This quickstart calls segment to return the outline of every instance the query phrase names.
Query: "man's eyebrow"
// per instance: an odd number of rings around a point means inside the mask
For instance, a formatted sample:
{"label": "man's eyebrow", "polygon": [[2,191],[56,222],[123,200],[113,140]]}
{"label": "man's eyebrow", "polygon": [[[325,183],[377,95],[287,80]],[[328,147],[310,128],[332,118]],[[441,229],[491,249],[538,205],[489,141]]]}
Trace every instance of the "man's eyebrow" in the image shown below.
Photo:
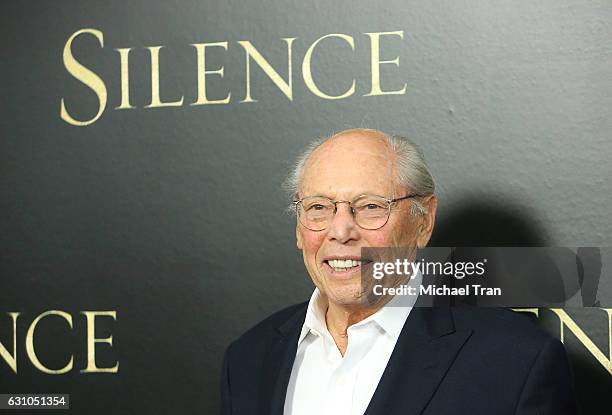
{"label": "man's eyebrow", "polygon": [[[352,200],[365,195],[372,196],[378,196],[387,198],[388,197],[394,197],[394,194],[389,195],[384,192],[376,191],[361,191],[363,192],[358,192],[348,200]],[[301,198],[313,197],[323,197],[331,200],[335,200],[335,198],[328,195],[329,194],[318,193],[314,193],[316,194],[311,194],[305,195]],[[301,199],[298,196],[296,199],[297,200]]]}
{"label": "man's eyebrow", "polygon": [[331,200],[334,198],[327,195],[319,193],[315,193],[313,194],[308,194],[301,197],[297,197],[298,200],[301,199],[309,197],[322,197],[327,198]]}

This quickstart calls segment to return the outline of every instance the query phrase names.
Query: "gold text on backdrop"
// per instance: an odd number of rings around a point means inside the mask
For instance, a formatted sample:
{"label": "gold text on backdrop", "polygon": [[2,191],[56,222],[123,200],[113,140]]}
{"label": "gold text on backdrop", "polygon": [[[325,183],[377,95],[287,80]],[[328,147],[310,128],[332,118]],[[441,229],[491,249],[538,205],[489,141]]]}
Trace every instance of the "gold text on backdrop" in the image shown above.
{"label": "gold text on backdrop", "polygon": [[[111,346],[113,345],[113,336],[102,338],[95,337],[95,326],[97,318],[110,317],[116,321],[116,311],[111,311],[81,311],[80,314],[84,315],[86,324],[86,336],[85,340],[87,361],[84,369],[80,370],[81,373],[117,373],[119,369],[119,365],[118,361],[113,367],[99,367],[96,363],[96,344],[105,343]],[[32,320],[28,328],[25,338],[25,350],[28,358],[34,367],[43,373],[57,375],[69,372],[73,369],[73,364],[74,356],[71,354],[65,366],[59,369],[51,369],[41,362],[35,350],[35,336],[38,324],[48,317],[53,316],[57,316],[65,321],[71,331],[73,328],[73,319],[71,314],[60,310],[50,310],[40,314]],[[12,322],[12,352],[9,352],[7,347],[0,342],[0,356],[7,364],[14,373],[18,374],[17,359],[18,318],[21,312],[8,312]]]}
{"label": "gold text on backdrop", "polygon": [[[323,91],[315,81],[313,74],[313,55],[316,48],[324,42],[335,39],[355,53],[356,47],[369,47],[369,91],[362,96],[402,95],[406,94],[406,83],[400,86],[381,88],[381,66],[386,65],[400,66],[399,54],[386,51],[382,59],[381,45],[384,38],[387,43],[393,38],[404,39],[404,31],[388,31],[362,33],[363,41],[358,43],[353,36],[337,33],[327,34],[318,38],[307,47],[301,61],[302,78],[308,91],[321,99],[332,100],[345,99],[355,94],[357,79],[347,80],[347,87],[343,93],[333,95],[329,92]],[[100,47],[104,49],[104,35],[102,31],[91,28],[84,28],[75,32],[67,39],[63,51],[63,62],[68,73],[93,91],[97,98],[98,107],[94,115],[87,119],[77,120],[68,109],[79,105],[73,102],[68,105],[63,97],[60,101],[60,118],[69,124],[76,126],[85,126],[93,124],[103,115],[107,105],[108,92],[106,83],[100,76],[77,60],[73,53],[73,44],[80,36],[94,36]],[[249,40],[242,40],[235,42],[244,51],[244,97],[239,103],[257,102],[252,95],[252,67],[256,64],[283,94],[288,100],[293,101],[293,47],[297,38],[282,38],[287,58],[286,79],[279,73]],[[193,65],[197,76],[197,85],[194,85],[194,99],[190,106],[229,104],[232,98],[231,89],[222,99],[212,99],[207,94],[207,84],[213,75],[222,78],[224,74],[224,67],[217,65],[214,69],[207,61],[207,50],[218,48],[227,51],[234,48],[228,41],[208,43],[194,43]],[[162,100],[160,93],[160,51],[164,46],[150,46],[145,48],[150,58],[151,79],[150,94],[150,103],[143,108],[178,107],[185,105],[184,94],[179,98]],[[130,100],[129,56],[133,48],[115,48],[119,55],[120,91],[120,104],[113,109],[118,110],[135,109]]]}

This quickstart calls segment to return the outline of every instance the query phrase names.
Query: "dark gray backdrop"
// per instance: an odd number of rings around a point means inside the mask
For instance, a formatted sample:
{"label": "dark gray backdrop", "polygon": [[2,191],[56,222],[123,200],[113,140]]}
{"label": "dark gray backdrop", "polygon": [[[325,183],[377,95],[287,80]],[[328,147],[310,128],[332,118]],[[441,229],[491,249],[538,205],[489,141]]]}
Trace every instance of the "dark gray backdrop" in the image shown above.
{"label": "dark gray backdrop", "polygon": [[[459,2],[446,0],[423,2],[389,1],[290,2],[186,1],[182,2],[114,1],[2,2],[0,193],[0,341],[11,350],[12,330],[8,312],[18,311],[18,375],[0,360],[0,392],[71,392],[74,413],[214,413],[218,407],[217,383],[222,353],[229,341],[278,308],[307,299],[312,288],[295,247],[293,218],[285,213],[287,199],[279,187],[294,157],[312,138],[350,127],[368,127],[408,136],[423,146],[438,184],[440,207],[435,245],[534,245],[611,246],[610,183],[612,80],[611,7],[609,1],[513,1]],[[89,34],[74,41],[74,57],[105,80],[109,101],[101,118],[88,127],[75,127],[59,119],[61,98],[75,118],[90,119],[99,107],[95,94],[67,72],[61,55],[68,37],[82,28],[94,28],[104,33],[104,48]],[[577,378],[581,402],[586,408],[609,407],[610,371],[594,358],[580,337],[565,333]],[[289,100],[253,62],[251,66],[253,103],[240,103],[245,93],[245,55],[237,41],[249,40],[286,79],[287,73],[286,37],[298,38],[293,43],[293,101]],[[116,310],[117,322],[99,321],[100,338],[113,333],[114,347],[99,346],[99,365],[121,364],[118,374],[80,374],[85,364],[85,323],[80,310]],[[65,375],[45,375],[33,367],[25,354],[24,337],[29,324],[40,312],[61,309],[75,318],[72,332],[60,319],[41,323],[36,345],[40,358],[51,367],[62,367],[72,353],[76,369]],[[230,104],[193,106],[197,91],[194,43],[228,41],[228,49],[210,51],[210,67],[225,66],[225,77],[210,76],[209,96],[221,99],[231,90]],[[338,32],[354,37],[355,52],[339,39],[321,45],[312,61],[316,80],[321,89],[339,95],[356,79],[356,94],[343,100],[324,100],[308,91],[301,76],[301,62],[307,47],[320,36]],[[364,32],[404,31],[404,38],[390,37],[381,42],[382,59],[400,56],[400,67],[382,66],[383,89],[408,88],[403,95],[367,97],[371,77],[369,39]],[[607,313],[601,309],[567,310],[606,358],[610,339]],[[161,98],[169,102],[185,95],[183,107],[143,109],[150,100],[151,70],[147,46],[164,46],[160,53]],[[114,110],[120,103],[119,54],[113,49],[130,47],[130,110]],[[540,324],[559,336],[559,321],[551,311],[540,310]]]}

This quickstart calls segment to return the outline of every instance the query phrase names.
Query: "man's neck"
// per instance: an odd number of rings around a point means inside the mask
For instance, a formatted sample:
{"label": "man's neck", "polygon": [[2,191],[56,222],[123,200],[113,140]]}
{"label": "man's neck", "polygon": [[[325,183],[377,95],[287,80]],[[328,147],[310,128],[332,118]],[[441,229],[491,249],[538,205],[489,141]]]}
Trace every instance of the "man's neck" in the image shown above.
{"label": "man's neck", "polygon": [[381,302],[373,306],[365,306],[361,304],[351,305],[337,304],[328,300],[328,306],[325,315],[326,325],[336,344],[343,357],[348,346],[348,335],[347,331],[349,327],[363,320],[372,315],[382,308],[386,302]]}

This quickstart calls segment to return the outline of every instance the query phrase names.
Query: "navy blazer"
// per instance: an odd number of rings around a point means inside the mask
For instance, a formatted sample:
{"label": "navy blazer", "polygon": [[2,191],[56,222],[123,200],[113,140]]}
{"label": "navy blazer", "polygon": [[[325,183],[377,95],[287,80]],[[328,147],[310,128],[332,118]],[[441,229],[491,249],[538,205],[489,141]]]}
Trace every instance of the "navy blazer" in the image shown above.
{"label": "navy blazer", "polygon": [[[527,317],[508,310],[467,306],[458,307],[414,308],[405,323],[389,361],[365,413],[369,415],[442,415],[446,414],[521,415],[527,414],[556,415],[573,414],[577,413],[569,365],[564,348],[561,343],[540,329]],[[230,345],[225,354],[222,375],[222,415],[282,415],[287,388],[297,348],[297,343],[306,314],[307,302],[284,309],[267,318]]]}

